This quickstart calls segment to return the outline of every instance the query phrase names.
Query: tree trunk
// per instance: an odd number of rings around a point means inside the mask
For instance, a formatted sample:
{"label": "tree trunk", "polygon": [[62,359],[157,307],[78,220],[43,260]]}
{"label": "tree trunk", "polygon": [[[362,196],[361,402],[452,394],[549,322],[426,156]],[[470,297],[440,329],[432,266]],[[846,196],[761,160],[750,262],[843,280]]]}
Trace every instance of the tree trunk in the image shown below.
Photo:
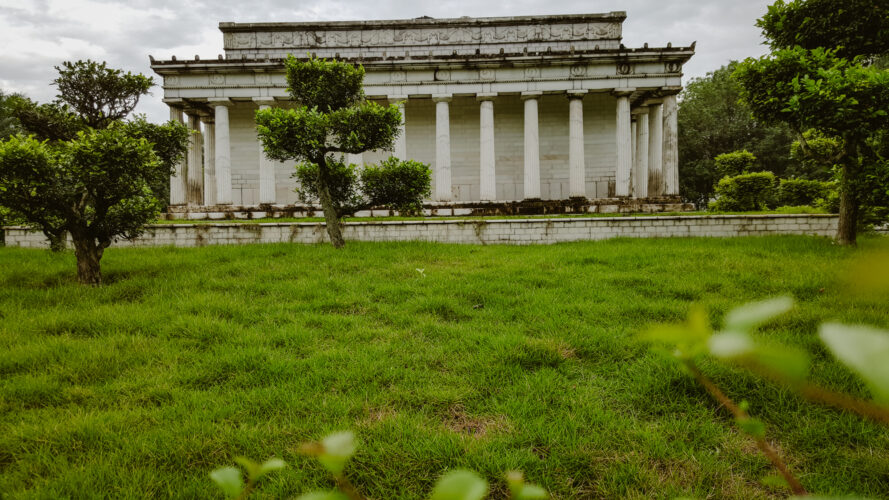
{"label": "tree trunk", "polygon": [[66,250],[67,246],[67,234],[64,230],[59,234],[47,234],[47,237],[50,243],[50,250],[53,252],[60,252]]}
{"label": "tree trunk", "polygon": [[100,261],[103,253],[103,249],[99,247],[93,239],[89,238],[80,238],[74,237],[75,255],[77,263],[78,275],[78,279],[81,284],[96,286],[101,285],[101,278]]}
{"label": "tree trunk", "polygon": [[315,161],[319,169],[319,198],[325,217],[326,226],[329,238],[334,248],[342,248],[345,244],[338,215],[329,189],[329,178],[326,165],[326,160],[322,157],[319,161]]}
{"label": "tree trunk", "polygon": [[848,246],[856,246],[857,242],[857,231],[859,204],[856,192],[857,183],[855,178],[854,168],[848,164],[856,159],[847,157],[842,165],[840,189],[840,202],[838,228],[836,238],[837,242],[841,245]]}

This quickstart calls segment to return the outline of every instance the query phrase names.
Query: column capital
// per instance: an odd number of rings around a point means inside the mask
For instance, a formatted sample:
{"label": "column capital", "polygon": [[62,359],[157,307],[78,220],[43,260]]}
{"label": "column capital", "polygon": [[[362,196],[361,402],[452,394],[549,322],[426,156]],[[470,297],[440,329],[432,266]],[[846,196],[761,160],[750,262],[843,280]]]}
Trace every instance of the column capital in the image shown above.
{"label": "column capital", "polygon": [[213,97],[207,99],[208,105],[213,107],[222,106],[232,106],[233,103],[230,98],[211,98]]}
{"label": "column capital", "polygon": [[274,97],[255,97],[251,99],[255,104],[260,106],[264,105],[269,106],[275,105],[276,101]]}
{"label": "column capital", "polygon": [[610,92],[616,97],[628,97],[633,94],[637,90],[634,88],[615,88]]}
{"label": "column capital", "polygon": [[440,102],[450,102],[452,99],[452,95],[448,94],[435,94],[433,95],[432,96],[432,100],[437,103]]}
{"label": "column capital", "polygon": [[666,96],[675,95],[681,92],[682,88],[681,86],[664,86],[659,89],[658,92],[661,96]]}
{"label": "column capital", "polygon": [[631,114],[636,115],[647,114],[649,113],[649,109],[647,105],[642,105],[635,108],[631,111]]}
{"label": "column capital", "polygon": [[544,94],[540,91],[534,91],[530,92],[522,92],[520,96],[521,100],[534,99],[538,99]]}
{"label": "column capital", "polygon": [[180,108],[184,108],[185,104],[184,99],[178,98],[165,98],[161,100],[170,107]]}
{"label": "column capital", "polygon": [[477,93],[476,95],[476,99],[481,102],[484,101],[492,101],[496,98],[498,94],[496,92],[494,93]]}
{"label": "column capital", "polygon": [[568,100],[569,99],[583,99],[583,97],[589,92],[586,90],[570,90],[566,92]]}

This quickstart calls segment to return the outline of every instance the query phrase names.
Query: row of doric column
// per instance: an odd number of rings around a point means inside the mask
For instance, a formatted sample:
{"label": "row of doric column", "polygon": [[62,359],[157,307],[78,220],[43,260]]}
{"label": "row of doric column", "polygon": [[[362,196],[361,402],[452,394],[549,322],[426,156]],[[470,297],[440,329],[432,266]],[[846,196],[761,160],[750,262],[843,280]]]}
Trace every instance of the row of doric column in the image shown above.
{"label": "row of doric column", "polygon": [[[616,162],[614,196],[644,198],[652,196],[670,196],[678,194],[677,104],[675,95],[631,109],[630,97],[634,89],[616,90]],[[178,165],[171,181],[170,204],[209,205],[232,204],[231,149],[229,108],[231,101],[227,98],[211,98],[207,102],[213,110],[213,116],[202,116],[196,111],[186,111],[191,138],[186,164]],[[524,199],[538,199],[541,195],[540,179],[539,106],[540,92],[526,92],[521,94],[524,110]],[[494,115],[494,100],[498,94],[477,94],[480,110],[479,184],[481,201],[496,200],[496,161]],[[435,95],[435,201],[452,201],[450,123],[450,95]],[[587,197],[583,120],[583,98],[586,91],[571,91],[566,94],[569,101],[569,196],[574,197]],[[275,164],[259,148],[259,204],[276,204]],[[406,133],[404,119],[392,153],[397,157],[407,158]],[[171,119],[183,123],[183,109],[171,106]],[[259,109],[267,109],[275,102],[270,98],[256,98]],[[406,96],[391,97],[395,101],[404,117]],[[361,155],[347,155],[347,162],[361,164]],[[204,135],[200,133],[201,121],[205,127]]]}

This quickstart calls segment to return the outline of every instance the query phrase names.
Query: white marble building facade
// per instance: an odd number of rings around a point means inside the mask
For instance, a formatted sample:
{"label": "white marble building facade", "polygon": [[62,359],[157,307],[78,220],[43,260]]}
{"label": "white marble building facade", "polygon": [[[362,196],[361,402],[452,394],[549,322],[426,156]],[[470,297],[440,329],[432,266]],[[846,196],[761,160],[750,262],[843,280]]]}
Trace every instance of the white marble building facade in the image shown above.
{"label": "white marble building facade", "polygon": [[433,171],[432,202],[457,203],[616,198],[655,200],[676,199],[678,194],[676,96],[681,87],[682,65],[694,54],[694,47],[626,48],[620,42],[625,12],[603,14],[312,23],[221,23],[225,53],[217,59],[152,60],[152,67],[163,79],[164,101],[169,105],[172,119],[184,121],[195,131],[187,159],[171,179],[171,206],[222,207],[286,206],[295,203],[293,165],[272,161],[264,157],[255,132],[254,111],[266,106],[290,106],[282,62],[285,56],[335,58],[365,66],[365,95],[383,104],[397,103],[403,110],[402,132],[393,151],[372,151],[350,157],[353,163],[374,163],[389,155],[429,162]]}

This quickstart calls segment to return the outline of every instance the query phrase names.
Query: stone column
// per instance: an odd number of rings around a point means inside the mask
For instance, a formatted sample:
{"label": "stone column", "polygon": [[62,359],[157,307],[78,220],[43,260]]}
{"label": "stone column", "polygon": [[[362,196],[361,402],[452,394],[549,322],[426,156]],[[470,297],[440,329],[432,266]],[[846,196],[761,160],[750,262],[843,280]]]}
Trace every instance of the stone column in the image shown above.
{"label": "stone column", "polygon": [[648,198],[649,140],[649,113],[647,107],[641,107],[637,116],[636,141],[636,159],[635,163],[636,171],[633,176],[634,180],[633,185],[633,196],[636,198]]}
{"label": "stone column", "polygon": [[[261,143],[257,140],[259,148],[259,204],[276,204],[275,163],[266,157]],[[274,98],[254,98],[253,100],[258,104],[260,110],[269,109],[274,103]]]}
{"label": "stone column", "polygon": [[496,94],[478,94],[477,98],[480,102],[480,200],[491,201],[496,200],[496,182],[494,122],[494,115],[493,100]]}
{"label": "stone column", "polygon": [[629,189],[630,189],[630,196],[632,196],[635,179],[637,158],[636,155],[637,123],[631,112],[631,165]]}
{"label": "stone column", "polygon": [[650,104],[649,121],[650,128],[649,141],[648,189],[648,196],[662,196],[664,191],[663,168],[663,119],[662,104]]}
{"label": "stone column", "polygon": [[524,102],[524,186],[523,199],[540,199],[540,163],[539,138],[538,100],[542,92],[524,92],[521,97]]}
{"label": "stone column", "polygon": [[231,101],[227,98],[212,98],[207,100],[214,109],[215,127],[215,159],[216,181],[216,203],[222,205],[232,205],[231,158],[229,108]]}
{"label": "stone column", "polygon": [[441,96],[434,96],[433,99],[436,104],[436,153],[435,176],[436,182],[435,199],[438,201],[450,201],[452,197],[451,163],[450,140],[449,113],[449,103],[451,99],[451,95],[443,95]]}
{"label": "stone column", "polygon": [[406,133],[406,126],[405,103],[407,96],[397,96],[388,98],[391,102],[395,100],[402,117],[398,135],[395,140],[393,155],[398,158],[403,160],[407,160]]}
{"label": "stone column", "polygon": [[675,196],[679,194],[678,164],[678,133],[677,110],[677,100],[676,95],[669,95],[664,98],[663,107],[663,163],[664,185],[665,186],[664,195],[669,196]]}
{"label": "stone column", "polygon": [[579,197],[586,198],[585,162],[583,118],[583,97],[586,92],[568,92],[569,104],[569,196],[573,198]]}
{"label": "stone column", "polygon": [[630,193],[630,179],[632,163],[632,149],[631,120],[629,96],[633,91],[627,89],[623,89],[615,92],[617,96],[616,115],[616,162],[615,185],[615,197],[627,197]]}
{"label": "stone column", "polygon": [[204,124],[204,138],[203,142],[204,148],[204,193],[203,204],[206,206],[212,206],[217,204],[217,175],[215,163],[215,126],[213,117],[209,116],[203,116],[202,120]]}
{"label": "stone column", "polygon": [[203,165],[201,123],[199,115],[195,112],[187,113],[190,132],[190,136],[187,173],[187,186],[186,201],[189,206],[200,206],[203,202]]}
{"label": "stone column", "polygon": [[[184,158],[174,166],[174,172],[170,178],[170,205],[183,205],[186,203],[187,183],[187,165],[189,153]],[[170,108],[170,120],[179,123],[183,123],[183,110],[179,102],[167,102]]]}

